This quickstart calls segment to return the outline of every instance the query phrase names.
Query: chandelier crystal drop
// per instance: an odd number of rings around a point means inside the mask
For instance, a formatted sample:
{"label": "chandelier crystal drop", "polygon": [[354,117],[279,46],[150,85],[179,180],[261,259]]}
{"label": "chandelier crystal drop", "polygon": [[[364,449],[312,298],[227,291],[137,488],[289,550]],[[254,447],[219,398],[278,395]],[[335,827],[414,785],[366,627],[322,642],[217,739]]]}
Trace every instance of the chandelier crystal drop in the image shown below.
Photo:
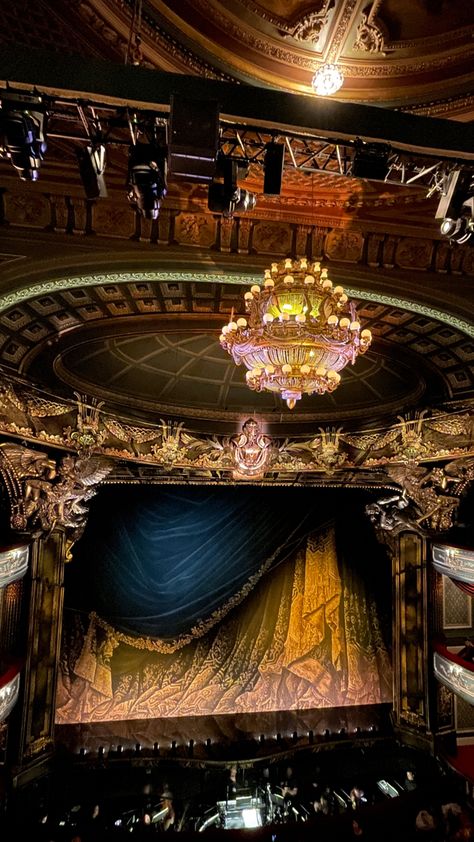
{"label": "chandelier crystal drop", "polygon": [[316,94],[323,96],[330,96],[337,92],[342,87],[344,80],[343,75],[337,65],[328,63],[318,68],[312,79],[312,87]]}
{"label": "chandelier crystal drop", "polygon": [[244,364],[247,369],[246,380],[250,389],[257,391],[265,390],[279,393],[291,410],[303,394],[321,394],[334,391],[341,381],[340,371],[369,348],[372,338],[370,330],[362,329],[357,317],[355,303],[350,301],[342,286],[334,286],[328,275],[328,270],[320,266],[319,262],[310,263],[306,257],[294,262],[289,258],[264,271],[263,288],[256,284],[244,295],[247,317],[234,318],[233,311],[229,322],[221,328],[220,345],[230,354],[237,365]]}

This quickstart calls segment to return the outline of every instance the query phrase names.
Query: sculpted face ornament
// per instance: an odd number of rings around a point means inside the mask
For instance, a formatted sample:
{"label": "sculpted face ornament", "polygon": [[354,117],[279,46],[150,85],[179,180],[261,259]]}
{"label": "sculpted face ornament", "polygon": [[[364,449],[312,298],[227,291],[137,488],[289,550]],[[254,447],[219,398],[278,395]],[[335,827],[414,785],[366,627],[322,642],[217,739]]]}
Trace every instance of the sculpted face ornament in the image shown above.
{"label": "sculpted face ornament", "polygon": [[250,418],[244,423],[240,434],[231,439],[231,446],[236,466],[234,473],[234,478],[253,478],[262,476],[268,466],[272,453],[273,441],[270,436],[263,434],[260,424],[254,419]]}
{"label": "sculpted face ornament", "polygon": [[263,286],[254,285],[244,296],[248,318],[240,317],[235,320],[232,313],[229,323],[224,325],[220,338],[221,346],[230,354],[237,365],[243,363],[247,369],[246,378],[249,388],[256,391],[266,390],[279,393],[291,410],[303,394],[321,394],[334,391],[342,379],[339,373],[349,363],[354,364],[358,355],[366,352],[373,338],[369,329],[362,329],[357,317],[355,304],[349,300],[342,286],[334,286],[328,275],[328,271],[317,262],[309,264],[306,257],[296,261],[287,259],[265,270]]}

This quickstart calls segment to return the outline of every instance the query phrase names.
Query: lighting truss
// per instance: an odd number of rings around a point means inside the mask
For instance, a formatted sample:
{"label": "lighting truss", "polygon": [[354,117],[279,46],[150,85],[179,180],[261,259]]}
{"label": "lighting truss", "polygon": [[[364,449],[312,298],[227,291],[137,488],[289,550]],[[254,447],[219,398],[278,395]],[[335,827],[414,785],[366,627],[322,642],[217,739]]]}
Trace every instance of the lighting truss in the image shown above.
{"label": "lighting truss", "polygon": [[[285,149],[285,169],[294,169],[309,173],[324,173],[344,177],[353,177],[353,166],[357,145],[364,141],[363,137],[340,138],[326,136],[316,130],[305,132],[294,130],[290,127],[262,128],[255,119],[245,124],[221,117],[218,150],[225,155],[246,158],[249,163],[263,168],[266,149],[270,142],[284,143]],[[118,107],[98,101],[49,97],[48,103],[49,125],[48,139],[88,145],[98,125],[104,145],[129,146],[131,126],[138,135],[151,125],[166,132],[169,120],[169,110],[165,105],[147,109],[131,106]],[[447,175],[454,168],[459,166],[474,170],[474,163],[469,160],[454,157],[453,153],[426,156],[391,146],[388,156],[386,176],[378,181],[425,190],[428,197],[435,193],[441,193]]]}

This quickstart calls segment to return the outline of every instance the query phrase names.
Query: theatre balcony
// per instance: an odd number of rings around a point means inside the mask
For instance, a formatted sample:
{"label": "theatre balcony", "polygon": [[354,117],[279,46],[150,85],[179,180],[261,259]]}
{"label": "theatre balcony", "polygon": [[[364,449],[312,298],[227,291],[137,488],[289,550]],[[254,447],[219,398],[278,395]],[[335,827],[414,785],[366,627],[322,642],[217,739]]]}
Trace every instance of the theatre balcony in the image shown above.
{"label": "theatre balcony", "polygon": [[460,587],[470,595],[474,595],[474,550],[459,546],[455,546],[444,544],[434,544],[432,550],[433,565],[438,572],[449,577]]}
{"label": "theatre balcony", "polygon": [[441,643],[436,643],[434,647],[434,659],[433,664],[435,677],[455,694],[466,701],[470,704],[474,704],[474,664],[464,660],[454,653],[449,651],[448,647]]}

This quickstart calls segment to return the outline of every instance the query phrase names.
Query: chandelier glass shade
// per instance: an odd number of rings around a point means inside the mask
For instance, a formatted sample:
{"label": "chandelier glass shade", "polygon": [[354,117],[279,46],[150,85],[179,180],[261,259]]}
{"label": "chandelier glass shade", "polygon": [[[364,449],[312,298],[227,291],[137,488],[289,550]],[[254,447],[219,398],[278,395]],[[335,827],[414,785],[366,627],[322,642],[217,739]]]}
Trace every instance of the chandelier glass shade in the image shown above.
{"label": "chandelier glass shade", "polygon": [[230,320],[222,329],[220,344],[230,354],[237,365],[244,364],[247,369],[246,380],[250,389],[257,391],[266,390],[279,393],[291,410],[303,394],[322,394],[335,391],[340,382],[342,369],[366,351],[373,339],[369,329],[361,329],[354,302],[350,302],[342,286],[334,286],[328,275],[328,271],[317,262],[310,264],[306,257],[298,261],[287,259],[265,270],[263,286],[255,285],[244,295],[247,317],[235,318],[232,312]]}
{"label": "chandelier glass shade", "polygon": [[337,92],[342,87],[344,80],[343,74],[338,67],[334,64],[327,63],[318,68],[312,79],[312,87],[316,94],[323,96],[330,96]]}

